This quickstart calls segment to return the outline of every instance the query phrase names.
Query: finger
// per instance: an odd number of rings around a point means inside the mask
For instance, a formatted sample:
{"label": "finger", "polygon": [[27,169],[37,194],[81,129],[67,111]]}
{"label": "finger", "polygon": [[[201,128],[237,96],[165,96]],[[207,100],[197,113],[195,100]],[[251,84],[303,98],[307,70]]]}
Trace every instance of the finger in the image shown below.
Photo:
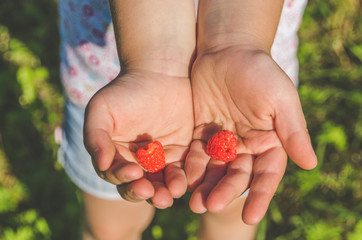
{"label": "finger", "polygon": [[206,170],[205,177],[201,184],[195,189],[190,199],[190,204],[189,202],[190,208],[191,210],[196,213],[203,213],[207,211],[206,203],[207,197],[208,199],[209,194],[216,185],[220,179],[224,176],[227,167],[227,163],[220,161],[214,160],[210,160]]}
{"label": "finger", "polygon": [[91,156],[95,163],[95,166],[101,171],[105,171],[110,167],[112,163],[116,153],[116,149],[109,135],[105,130],[101,129],[93,129],[91,130],[85,130],[84,135],[84,144],[87,150]]}
{"label": "finger", "polygon": [[182,196],[186,192],[187,188],[187,181],[185,173],[183,169],[185,158],[188,151],[188,147],[180,146],[165,146],[165,157],[167,166],[164,171],[164,179],[167,186],[173,198],[178,198]]}
{"label": "finger", "polygon": [[155,191],[154,195],[149,200],[149,202],[157,208],[162,209],[172,206],[173,202],[173,198],[170,192],[166,186],[164,182],[163,172],[159,172],[155,173],[148,173],[147,176],[148,178],[151,182]]}
{"label": "finger", "polygon": [[241,139],[242,144],[238,144],[237,148],[237,152],[240,153],[244,153],[258,155],[263,153],[269,149],[276,147],[282,146],[282,145],[278,136],[275,130],[249,130],[249,131],[245,133],[244,137]]}
{"label": "finger", "polygon": [[243,219],[245,223],[250,224],[256,224],[262,219],[266,212],[270,202],[283,176],[286,167],[287,157],[283,148],[281,147],[276,147],[271,149],[260,155],[255,159],[253,167],[253,178],[251,183],[250,188],[249,194],[246,200],[243,212]]}
{"label": "finger", "polygon": [[130,183],[128,183],[122,184],[117,186],[117,189],[122,198],[128,201],[134,202],[138,202],[147,199],[151,198],[154,195],[155,191],[153,186],[149,180],[145,178],[142,178],[137,180]]}
{"label": "finger", "polygon": [[83,131],[84,137],[84,144],[87,150],[95,162],[97,167],[100,171],[104,171],[108,169],[111,165],[113,161],[116,151],[115,147],[112,141],[111,136],[113,121],[105,105],[100,104],[99,101],[91,101],[88,105],[85,112],[85,119]]}
{"label": "finger", "polygon": [[126,150],[123,150],[123,155],[119,153],[121,148],[126,148],[120,145],[116,145],[117,152],[116,153],[112,163],[110,167],[105,171],[99,171],[95,158],[92,158],[92,162],[95,169],[99,177],[113,184],[117,185],[133,181],[142,177],[143,177],[144,173],[143,169],[136,163],[125,160],[123,156],[124,155],[127,155],[131,160],[135,161],[132,156],[131,152],[126,153]]}
{"label": "finger", "polygon": [[143,177],[144,173],[143,169],[137,164],[126,160],[120,159],[116,159],[108,170],[103,172],[104,177],[104,181],[105,180],[113,184],[117,185],[130,182],[139,179]]}
{"label": "finger", "polygon": [[166,166],[165,170],[164,171],[164,177],[166,185],[169,191],[173,198],[178,198],[185,194],[185,193],[187,189],[187,181],[185,173],[183,169],[183,162],[175,162]]}
{"label": "finger", "polygon": [[164,146],[164,151],[166,164],[167,164],[175,162],[184,162],[185,159],[188,152],[189,148],[188,146],[172,145],[168,145]]}
{"label": "finger", "polygon": [[188,183],[189,189],[192,191],[201,183],[204,177],[205,171],[210,158],[206,153],[206,144],[204,143],[200,140],[194,140],[190,146],[190,150],[186,157],[184,169],[185,169],[185,172]]}
{"label": "finger", "polygon": [[253,162],[253,156],[248,154],[240,154],[236,159],[229,163],[226,174],[217,184],[212,190],[207,199],[206,204],[208,211],[213,212],[218,212],[222,210],[232,202],[236,198],[242,195],[250,184],[252,174]]}
{"label": "finger", "polygon": [[313,149],[308,132],[304,116],[298,95],[297,91],[294,88],[294,94],[290,94],[284,99],[282,98],[280,105],[279,103],[280,108],[277,112],[275,120],[275,125],[277,133],[280,138],[284,148],[292,160],[299,166],[304,169],[313,169],[317,164],[317,158]]}

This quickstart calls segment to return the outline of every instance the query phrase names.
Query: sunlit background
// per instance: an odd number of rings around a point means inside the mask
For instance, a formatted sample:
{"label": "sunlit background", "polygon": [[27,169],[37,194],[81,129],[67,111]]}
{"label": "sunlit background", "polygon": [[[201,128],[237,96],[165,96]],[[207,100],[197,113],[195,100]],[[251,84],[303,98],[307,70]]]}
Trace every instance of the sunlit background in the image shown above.
{"label": "sunlit background", "polygon": [[[319,161],[318,167],[312,171],[302,171],[290,161],[287,171],[267,214],[259,226],[257,240],[269,239],[282,240],[302,239],[311,240],[362,240],[362,153],[361,149],[362,131],[362,12],[359,0],[315,0],[310,2],[306,10],[300,32],[299,58],[300,62],[300,84],[299,91],[311,136]],[[57,4],[55,0],[0,0],[0,240],[60,239],[74,240],[78,239],[81,220],[82,198],[56,161],[57,146],[54,136],[54,129],[61,124],[63,99],[59,76],[59,38],[57,24]],[[197,216],[188,211],[188,197],[176,201],[172,209],[159,211],[151,225],[144,234],[144,239],[190,240],[196,238],[197,228]]]}

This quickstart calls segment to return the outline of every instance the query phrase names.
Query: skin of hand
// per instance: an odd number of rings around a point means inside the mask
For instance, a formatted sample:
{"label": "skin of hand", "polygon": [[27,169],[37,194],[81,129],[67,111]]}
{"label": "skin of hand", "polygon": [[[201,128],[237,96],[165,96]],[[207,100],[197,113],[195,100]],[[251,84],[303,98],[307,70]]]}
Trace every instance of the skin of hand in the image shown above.
{"label": "skin of hand", "polygon": [[[94,165],[99,175],[106,180],[114,184],[119,185],[118,189],[123,198],[132,201],[150,199],[155,207],[164,208],[172,205],[173,199],[183,195],[187,187],[187,183],[183,169],[183,162],[192,137],[193,123],[192,101],[190,81],[187,77],[176,77],[149,71],[133,70],[120,76],[98,92],[91,100],[87,107],[86,112],[84,131],[84,136],[85,145],[92,156]],[[135,151],[154,140],[159,140],[163,145],[165,150],[166,166],[163,171],[156,173],[144,173],[143,169],[136,163]]]}
{"label": "skin of hand", "polygon": [[[234,199],[238,197],[250,186],[250,191],[245,203],[242,215],[243,221],[248,224],[257,224],[263,217],[285,171],[288,154],[291,159],[302,168],[311,169],[316,166],[317,160],[309,138],[303,113],[296,88],[288,77],[271,58],[270,52],[283,6],[284,0],[269,1],[261,0],[200,0],[198,11],[197,36],[197,52],[191,75],[195,121],[195,129],[190,150],[185,162],[185,170],[190,189],[194,191],[190,200],[190,208],[197,213],[220,211]],[[207,142],[213,134],[222,129],[232,130],[238,136],[237,158],[229,163],[212,160],[208,157],[205,150]]]}
{"label": "skin of hand", "polygon": [[[96,93],[89,103],[86,109],[84,128],[84,143],[92,158],[93,164],[99,176],[116,185],[119,192],[124,199],[131,201],[138,201],[146,199],[158,208],[165,208],[171,206],[174,198],[180,197],[186,191],[187,183],[183,169],[183,163],[191,141],[193,128],[192,94],[189,76],[190,62],[194,54],[196,42],[195,29],[196,22],[194,1],[190,0],[180,2],[169,0],[142,0],[138,1],[118,0],[109,0],[121,69],[120,75],[109,84]],[[136,150],[155,140],[161,142],[165,149],[166,167],[160,172],[152,174],[144,172],[142,168],[136,163]]]}
{"label": "skin of hand", "polygon": [[[316,166],[317,160],[309,138],[303,113],[296,88],[288,77],[273,60],[268,52],[250,47],[236,45],[218,49],[214,51],[210,50],[198,55],[193,66],[191,75],[195,120],[195,128],[192,143],[185,164],[185,170],[191,190],[194,190],[190,200],[190,209],[198,214],[206,211],[217,212],[221,210],[250,187],[250,191],[245,203],[242,217],[244,222],[248,224],[257,224],[263,217],[285,171],[288,154],[296,164],[305,169],[311,169]],[[238,138],[237,157],[234,161],[227,163],[210,159],[205,150],[207,142],[213,134],[222,129],[227,129],[236,133]]]}

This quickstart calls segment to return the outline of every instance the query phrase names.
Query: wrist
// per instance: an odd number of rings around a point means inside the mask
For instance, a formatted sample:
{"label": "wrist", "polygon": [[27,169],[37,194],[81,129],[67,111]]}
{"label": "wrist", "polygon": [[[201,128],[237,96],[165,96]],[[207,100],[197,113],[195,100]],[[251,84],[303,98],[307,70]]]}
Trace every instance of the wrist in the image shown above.
{"label": "wrist", "polygon": [[137,1],[115,0],[110,0],[110,4],[115,35],[122,71],[141,69],[177,76],[188,76],[190,60],[193,54],[196,45],[195,26],[196,20],[195,16],[194,1],[190,0],[185,1],[161,0]]}
{"label": "wrist", "polygon": [[218,52],[230,48],[248,51],[251,52],[264,52],[270,55],[271,48],[262,38],[252,34],[240,33],[233,32],[235,33],[219,33],[212,36],[213,37],[199,38],[203,40],[197,42],[197,55],[208,53]]}
{"label": "wrist", "polygon": [[121,67],[122,71],[129,72],[127,71],[141,70],[145,70],[153,72],[160,73],[172,76],[183,77],[188,77],[189,75],[190,64],[193,58],[194,48],[195,47],[187,49],[171,46],[173,47],[162,46],[151,49],[147,49],[147,51],[137,51],[131,54],[125,55],[120,56]]}
{"label": "wrist", "polygon": [[230,46],[241,44],[251,48],[260,49],[266,52],[270,52],[271,47],[273,43],[276,30],[278,25],[281,12],[283,5],[283,0],[270,1],[258,0],[248,0],[244,1],[232,0],[205,0],[200,2],[199,8],[197,45],[198,53],[208,51],[208,49],[226,48]]}

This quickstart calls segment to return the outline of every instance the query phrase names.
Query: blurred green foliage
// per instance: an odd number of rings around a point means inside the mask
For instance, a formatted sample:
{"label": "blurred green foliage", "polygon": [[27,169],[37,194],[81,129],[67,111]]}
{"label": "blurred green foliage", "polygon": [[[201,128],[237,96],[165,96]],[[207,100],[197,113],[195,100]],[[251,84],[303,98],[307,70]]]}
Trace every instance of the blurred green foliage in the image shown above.
{"label": "blurred green foliage", "polygon": [[[309,132],[319,160],[317,168],[311,171],[303,171],[290,162],[283,180],[270,206],[268,213],[259,226],[257,240],[271,239],[282,240],[300,239],[315,240],[362,240],[362,153],[361,149],[362,131],[362,22],[360,0],[313,0],[307,6],[300,32],[300,46],[298,54],[300,61],[300,86],[299,91],[308,124]],[[1,0],[0,5],[0,240],[57,239],[78,239],[81,221],[82,201],[75,187],[68,179],[56,160],[57,145],[54,140],[53,132],[55,127],[61,124],[63,99],[59,76],[59,39],[57,21],[57,4],[55,0],[26,0],[21,1]],[[197,217],[188,210],[188,196],[176,201],[174,208],[160,211],[144,234],[144,239],[182,239],[195,240],[198,228]]]}

